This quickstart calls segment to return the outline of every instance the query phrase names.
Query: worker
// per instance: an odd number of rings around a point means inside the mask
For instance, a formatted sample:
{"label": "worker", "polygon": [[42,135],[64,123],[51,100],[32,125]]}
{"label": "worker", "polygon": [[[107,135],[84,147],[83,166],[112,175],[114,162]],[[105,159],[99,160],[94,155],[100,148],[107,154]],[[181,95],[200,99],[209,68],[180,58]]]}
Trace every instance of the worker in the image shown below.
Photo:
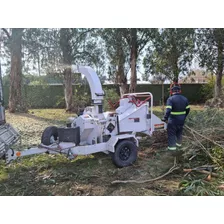
{"label": "worker", "polygon": [[186,118],[190,111],[190,107],[188,103],[188,99],[182,95],[181,94],[181,89],[180,85],[174,85],[171,89],[171,96],[167,99],[166,108],[166,112],[164,118],[161,120],[167,123],[168,143],[168,151],[171,151],[172,155],[177,156],[181,154],[182,136],[183,129],[185,121]]}

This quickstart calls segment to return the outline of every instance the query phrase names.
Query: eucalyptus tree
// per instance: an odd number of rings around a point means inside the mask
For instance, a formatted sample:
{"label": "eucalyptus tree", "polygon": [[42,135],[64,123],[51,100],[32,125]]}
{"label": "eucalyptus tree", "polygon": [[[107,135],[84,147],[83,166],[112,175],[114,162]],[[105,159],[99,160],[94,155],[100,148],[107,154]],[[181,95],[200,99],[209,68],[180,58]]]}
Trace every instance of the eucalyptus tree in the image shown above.
{"label": "eucalyptus tree", "polygon": [[120,90],[120,94],[122,95],[128,92],[127,75],[127,73],[129,69],[129,46],[126,42],[126,33],[125,29],[117,28],[106,28],[108,29],[103,29],[100,33],[101,36],[105,42],[106,54],[109,61],[108,71],[109,75],[109,78],[119,85]]}
{"label": "eucalyptus tree", "polygon": [[82,52],[80,60],[80,63],[90,66],[95,70],[100,79],[102,83],[104,83],[107,77],[106,76],[106,68],[107,62],[106,49],[105,42],[101,36],[101,33],[102,29],[94,29],[85,36],[83,46]]}
{"label": "eucalyptus tree", "polygon": [[156,33],[155,38],[152,44],[148,47],[146,51],[146,55],[144,58],[143,62],[145,69],[146,73],[155,76],[165,76],[169,80],[178,79],[180,74],[185,75],[190,71],[190,66],[192,62],[194,56],[195,50],[195,34],[194,29],[183,28],[179,29],[175,28],[168,28],[164,29],[158,29]]}
{"label": "eucalyptus tree", "polygon": [[22,112],[23,112],[27,111],[27,109],[22,96],[22,45],[24,30],[23,28],[14,28],[10,29],[2,28],[3,33],[4,31],[5,37],[5,47],[7,48],[10,59],[10,77],[9,98],[9,112],[13,113],[17,111]]}
{"label": "eucalyptus tree", "polygon": [[127,28],[129,29],[125,29],[125,38],[129,46],[130,58],[131,77],[129,89],[129,92],[135,92],[137,83],[137,65],[138,59],[141,54],[146,46],[155,38],[156,30],[157,29],[151,28]]}
{"label": "eucalyptus tree", "polygon": [[104,66],[101,48],[99,46],[96,41],[97,37],[90,34],[94,33],[95,29],[90,29],[82,28],[84,29],[66,28],[55,28],[43,29],[32,28],[28,29],[3,29],[7,40],[5,42],[10,52],[7,54],[11,56],[11,85],[10,89],[11,93],[10,102],[10,111],[13,112],[16,110],[14,105],[17,104],[20,108],[23,103],[20,103],[22,95],[20,94],[22,79],[22,66],[23,68],[23,72],[29,73],[30,70],[37,70],[40,77],[41,73],[43,73],[52,75],[53,74],[61,77],[64,85],[64,93],[67,111],[71,111],[73,107],[73,90],[72,85],[75,81],[74,75],[71,70],[71,65],[74,64],[87,63],[96,67],[98,72],[102,71]]}
{"label": "eucalyptus tree", "polygon": [[74,74],[72,73],[71,66],[73,64],[79,64],[85,61],[85,55],[84,48],[85,44],[89,37],[89,34],[95,29],[86,29],[64,28],[59,28],[57,29],[34,29],[30,30],[30,33],[27,33],[27,39],[29,39],[27,46],[28,51],[31,55],[31,60],[37,60],[40,68],[38,69],[39,71],[41,67],[48,75],[56,75],[62,78],[64,89],[64,94],[66,105],[66,111],[72,111],[74,106],[73,103],[73,84],[76,80]]}
{"label": "eucalyptus tree", "polygon": [[[64,82],[64,86],[66,105],[66,110],[70,112],[73,108],[73,97],[72,78],[71,65],[74,64],[79,64],[84,62],[87,61],[86,57],[86,53],[85,46],[86,48],[86,43],[93,41],[93,36],[92,38],[91,33],[95,31],[95,29],[81,28],[83,29],[76,29],[72,28],[68,29],[61,28],[59,32],[60,39],[59,44],[60,42],[60,47],[62,54],[62,66],[64,70],[63,73]],[[93,60],[92,61],[93,65],[97,65],[97,58],[96,60],[94,56],[94,50],[87,55],[91,54],[92,56],[93,57],[89,57],[89,61]],[[92,59],[94,58],[95,60]]]}
{"label": "eucalyptus tree", "polygon": [[197,49],[198,55],[199,65],[203,67],[206,67],[208,71],[209,71],[216,75],[215,88],[215,93],[214,97],[216,98],[220,97],[223,93],[222,92],[222,79],[223,75],[224,57],[224,29],[222,28],[206,28],[202,29],[197,29],[196,32],[196,39]]}

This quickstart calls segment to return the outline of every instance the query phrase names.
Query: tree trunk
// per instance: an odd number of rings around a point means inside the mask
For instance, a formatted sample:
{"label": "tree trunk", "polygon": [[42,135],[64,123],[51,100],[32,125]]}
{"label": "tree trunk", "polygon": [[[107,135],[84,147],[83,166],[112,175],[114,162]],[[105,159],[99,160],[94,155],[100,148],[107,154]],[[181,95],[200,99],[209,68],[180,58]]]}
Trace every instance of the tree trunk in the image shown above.
{"label": "tree trunk", "polygon": [[116,81],[119,86],[120,94],[121,97],[128,92],[127,78],[126,77],[124,73],[124,67],[125,61],[123,49],[122,44],[122,37],[121,33],[118,33],[118,47],[117,51],[118,55],[118,70],[116,76]]}
{"label": "tree trunk", "polygon": [[222,83],[223,67],[223,46],[221,41],[219,41],[218,46],[218,70],[216,75],[215,90],[215,98],[217,98],[221,97],[222,93]]}
{"label": "tree trunk", "polygon": [[179,72],[178,61],[179,57],[177,48],[176,41],[173,35],[171,40],[172,46],[172,53],[173,51],[172,58],[172,63],[173,73],[174,77],[172,77],[173,80],[177,80],[178,82],[179,76]]}
{"label": "tree trunk", "polygon": [[177,58],[175,63],[174,70],[174,79],[172,80],[176,80],[178,83],[179,77],[179,71],[178,64],[178,60]]}
{"label": "tree trunk", "polygon": [[40,55],[38,51],[38,62],[37,60],[38,66],[38,75],[41,76],[41,70],[40,59]]}
{"label": "tree trunk", "polygon": [[[4,100],[3,93],[3,84],[2,80],[1,65],[1,61],[0,62],[0,125],[4,124],[6,123],[5,116]],[[1,50],[1,42],[0,44],[0,52]],[[1,60],[1,58],[0,59]]]}
{"label": "tree trunk", "polygon": [[128,86],[126,82],[126,84],[122,83],[119,85],[120,94],[121,98],[122,98],[124,94],[128,93]]}
{"label": "tree trunk", "polygon": [[118,72],[117,72],[119,83],[118,81],[120,93],[121,98],[124,94],[128,93],[128,88],[127,79],[125,75],[124,74],[124,70],[123,65],[121,68],[119,65],[118,70]]}
{"label": "tree trunk", "polygon": [[131,29],[131,77],[129,91],[131,93],[135,92],[136,88],[137,80],[136,68],[137,58],[137,30],[138,29],[135,28]]}
{"label": "tree trunk", "polygon": [[72,78],[71,64],[72,62],[71,50],[70,41],[69,29],[65,29],[64,28],[60,29],[60,46],[62,51],[63,59],[64,73],[63,71],[64,89],[64,93],[66,105],[66,111],[68,112],[72,111],[74,107],[73,98]]}
{"label": "tree trunk", "polygon": [[74,105],[73,104],[73,97],[72,80],[72,75],[71,68],[66,68],[64,71],[64,92],[66,105],[66,109],[67,113],[69,110],[69,112],[73,110]]}
{"label": "tree trunk", "polygon": [[11,66],[10,79],[9,100],[9,113],[13,113],[17,111],[22,112],[26,112],[27,110],[23,101],[22,96],[22,59],[21,61],[22,53],[22,41],[23,29],[19,28],[13,28],[12,30],[10,50],[11,50]]}

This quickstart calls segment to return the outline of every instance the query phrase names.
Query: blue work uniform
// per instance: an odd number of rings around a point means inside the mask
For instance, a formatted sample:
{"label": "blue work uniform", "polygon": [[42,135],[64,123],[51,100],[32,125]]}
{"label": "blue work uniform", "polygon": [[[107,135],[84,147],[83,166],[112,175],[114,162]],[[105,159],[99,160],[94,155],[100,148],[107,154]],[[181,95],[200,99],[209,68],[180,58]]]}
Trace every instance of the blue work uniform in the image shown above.
{"label": "blue work uniform", "polygon": [[178,93],[175,93],[175,94],[168,98],[166,106],[166,112],[164,118],[164,119],[168,121],[167,129],[168,137],[168,149],[171,150],[176,150],[176,147],[180,147],[182,142],[182,135],[184,123],[186,118],[190,111],[190,107],[188,103],[188,99],[182,95]]}

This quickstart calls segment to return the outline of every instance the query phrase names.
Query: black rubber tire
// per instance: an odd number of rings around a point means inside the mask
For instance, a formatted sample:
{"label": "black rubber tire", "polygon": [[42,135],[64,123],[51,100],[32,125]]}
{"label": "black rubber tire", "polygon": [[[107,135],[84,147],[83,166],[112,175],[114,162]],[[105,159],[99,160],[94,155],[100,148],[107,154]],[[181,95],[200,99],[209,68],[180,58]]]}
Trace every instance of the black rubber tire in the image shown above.
{"label": "black rubber tire", "polygon": [[129,140],[123,140],[119,142],[118,143],[115,148],[115,152],[112,155],[112,160],[115,165],[120,168],[132,165],[136,160],[137,158],[137,152],[138,152],[136,144],[133,141]]}
{"label": "black rubber tire", "polygon": [[58,131],[57,127],[53,126],[49,126],[51,127],[47,127],[44,131],[41,138],[41,143],[45,145],[51,145],[52,143],[50,141],[51,137],[54,136],[54,140],[56,141],[58,137]]}

